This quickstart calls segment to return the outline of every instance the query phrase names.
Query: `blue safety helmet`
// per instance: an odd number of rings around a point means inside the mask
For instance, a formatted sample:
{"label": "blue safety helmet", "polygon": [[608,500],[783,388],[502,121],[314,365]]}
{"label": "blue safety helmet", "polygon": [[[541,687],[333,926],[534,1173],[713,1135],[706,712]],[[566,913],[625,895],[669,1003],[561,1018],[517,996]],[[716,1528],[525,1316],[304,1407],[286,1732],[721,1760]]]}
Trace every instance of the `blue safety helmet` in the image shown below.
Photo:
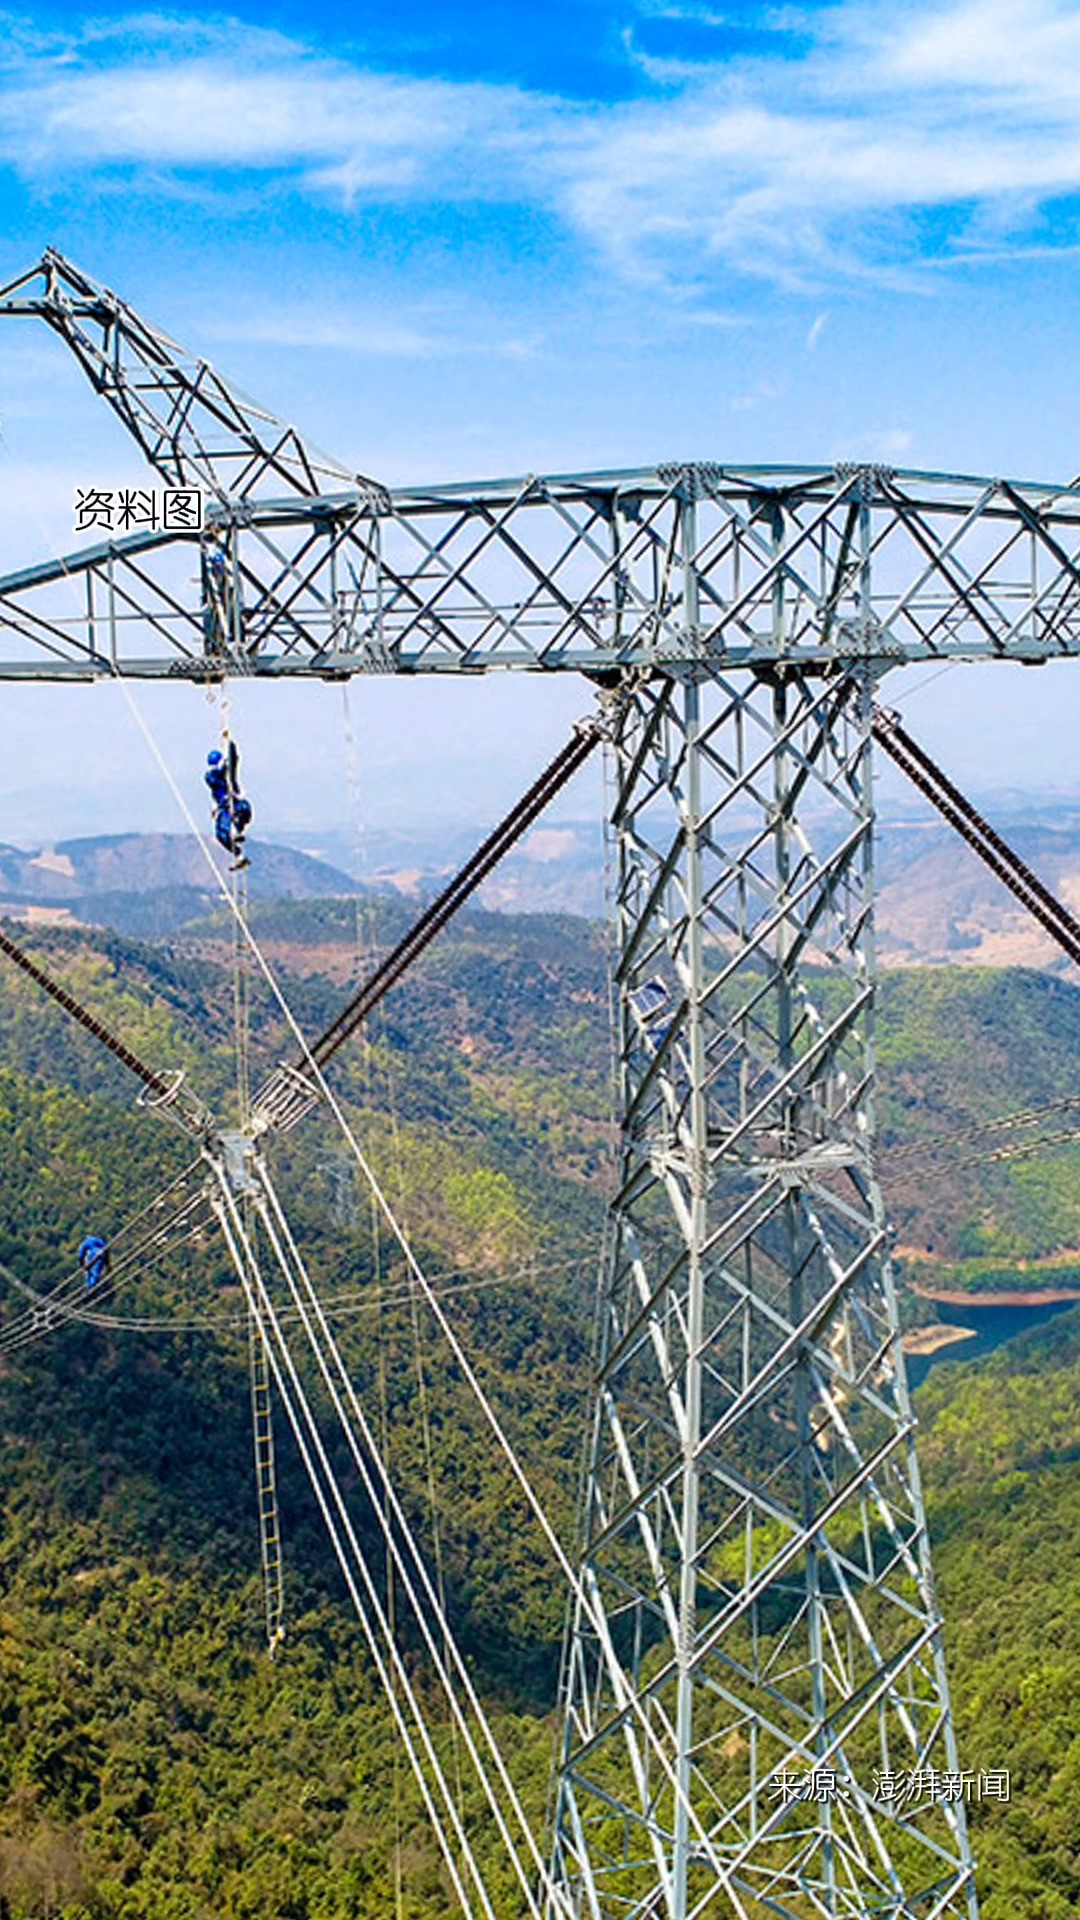
{"label": "blue safety helmet", "polygon": [[224,756],[221,751],[216,749],[209,752],[207,758],[208,765],[212,766],[216,766],[223,763]]}

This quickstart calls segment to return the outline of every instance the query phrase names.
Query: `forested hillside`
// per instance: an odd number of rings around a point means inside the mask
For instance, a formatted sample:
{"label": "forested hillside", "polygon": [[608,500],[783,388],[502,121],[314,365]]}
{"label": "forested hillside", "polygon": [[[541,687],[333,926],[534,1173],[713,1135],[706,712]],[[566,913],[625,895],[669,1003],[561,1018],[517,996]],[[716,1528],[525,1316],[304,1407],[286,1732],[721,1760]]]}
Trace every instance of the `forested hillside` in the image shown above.
{"label": "forested hillside", "polygon": [[[244,1331],[235,1287],[213,1244],[166,1241],[101,1318],[16,1352],[0,1369],[0,1894],[14,1920],[263,1920],[391,1920],[397,1871],[409,1920],[446,1915],[449,1896],[298,1459],[283,1437],[280,1462],[287,1574],[287,1640],[272,1664],[263,1649]],[[439,942],[337,1071],[361,1135],[564,1538],[571,1538],[582,1419],[589,1392],[592,1289],[612,1146],[602,936],[585,922],[475,914]],[[942,1365],[922,1393],[923,1451],[965,1765],[1013,1768],[1013,1806],[975,1809],[987,1920],[1065,1920],[1080,1909],[1080,1602],[1073,1577],[1080,1536],[1080,1315],[974,1366]],[[420,1533],[439,1550],[452,1612],[530,1807],[542,1816],[562,1611],[558,1578],[461,1382],[404,1296],[401,1262],[328,1130],[314,1117],[276,1150],[276,1166],[361,1391],[389,1432],[392,1464]],[[134,1110],[125,1076],[18,977],[0,973],[0,1244],[7,1321],[26,1308],[16,1282],[44,1290],[62,1278],[88,1225],[113,1234],[190,1156],[169,1122]],[[1005,1111],[1068,1098],[1080,1060],[1080,991],[1039,974],[892,975],[883,986],[880,1032],[886,1146],[978,1127]],[[33,933],[34,946],[154,1065],[180,1068],[225,1111],[234,1096],[229,930],[210,920],[170,948],[72,932]],[[902,1239],[950,1268],[1061,1256],[1080,1243],[1074,1145],[1041,1160],[941,1167],[933,1191],[892,1186]],[[308,1031],[332,1013],[375,939],[390,938],[407,910],[328,902],[261,907],[255,925]],[[290,1050],[280,1012],[252,979],[255,1080]]]}

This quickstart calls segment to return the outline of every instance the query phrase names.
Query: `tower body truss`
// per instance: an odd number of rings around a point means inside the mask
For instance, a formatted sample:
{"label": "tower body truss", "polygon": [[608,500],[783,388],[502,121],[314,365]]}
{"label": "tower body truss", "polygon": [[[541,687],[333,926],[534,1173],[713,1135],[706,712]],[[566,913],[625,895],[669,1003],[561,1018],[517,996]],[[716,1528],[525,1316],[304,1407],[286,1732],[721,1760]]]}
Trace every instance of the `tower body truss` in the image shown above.
{"label": "tower body truss", "polygon": [[614,698],[621,1145],[600,1303],[595,1404],[575,1603],[563,1673],[563,1745],[551,1850],[556,1906],[588,1920],[976,1920],[972,1865],[958,1775],[882,1207],[874,1176],[872,687],[892,665],[919,659],[1040,661],[1080,653],[1080,489],[870,467],[755,468],[696,465],[388,490],[331,460],[55,253],[0,292],[0,315],[37,317],[62,338],[164,483],[203,491],[202,531],[106,531],[98,543],[0,579],[0,679],[344,677],[359,673],[581,672]]}
{"label": "tower body truss", "polygon": [[617,1915],[954,1916],[975,1912],[962,1805],[907,1805],[897,1784],[957,1777],[881,1200],[873,1174],[872,800],[867,676],[714,676],[642,686],[623,709],[617,752],[618,930],[622,1155],[601,1297],[598,1391],[582,1546],[585,1593],[570,1645],[556,1859],[591,1920]]}

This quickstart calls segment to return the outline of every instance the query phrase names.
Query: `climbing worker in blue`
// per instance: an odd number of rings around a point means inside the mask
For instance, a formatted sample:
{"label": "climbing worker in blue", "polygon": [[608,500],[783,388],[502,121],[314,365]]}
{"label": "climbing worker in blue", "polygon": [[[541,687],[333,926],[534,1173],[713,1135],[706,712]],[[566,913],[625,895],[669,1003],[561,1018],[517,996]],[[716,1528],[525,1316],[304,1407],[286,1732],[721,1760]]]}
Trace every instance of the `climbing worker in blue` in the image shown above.
{"label": "climbing worker in blue", "polygon": [[86,1290],[90,1290],[98,1285],[104,1278],[108,1271],[109,1263],[109,1254],[107,1243],[99,1234],[88,1234],[82,1241],[78,1249],[77,1259],[84,1273]]}
{"label": "climbing worker in blue", "polygon": [[243,836],[252,819],[251,803],[240,794],[238,778],[239,757],[235,742],[230,742],[227,755],[216,749],[209,752],[205,777],[213,801],[215,838],[224,849],[235,856],[235,867],[239,869],[249,864],[243,850]]}

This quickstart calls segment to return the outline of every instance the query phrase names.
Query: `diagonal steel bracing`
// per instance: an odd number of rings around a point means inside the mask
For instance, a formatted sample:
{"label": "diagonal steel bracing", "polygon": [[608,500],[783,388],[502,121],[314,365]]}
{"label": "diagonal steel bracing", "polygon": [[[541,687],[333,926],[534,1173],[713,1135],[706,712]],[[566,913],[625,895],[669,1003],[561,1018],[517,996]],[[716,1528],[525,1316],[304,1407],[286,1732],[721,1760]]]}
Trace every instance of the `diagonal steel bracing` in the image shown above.
{"label": "diagonal steel bracing", "polygon": [[[596,1416],[582,1544],[585,1575],[609,1630],[579,1614],[571,1631],[555,1862],[585,1915],[672,1916],[972,1916],[976,1910],[962,1805],[901,1806],[889,1798],[891,1776],[918,1766],[957,1771],[879,1191],[873,1177],[873,1005],[870,685],[863,671],[827,678],[795,672],[725,677],[695,673],[640,685],[623,713],[618,742],[618,970],[621,990],[622,1174],[602,1291]],[[657,1772],[624,1702],[629,1686],[670,1755],[682,1795]]]}

